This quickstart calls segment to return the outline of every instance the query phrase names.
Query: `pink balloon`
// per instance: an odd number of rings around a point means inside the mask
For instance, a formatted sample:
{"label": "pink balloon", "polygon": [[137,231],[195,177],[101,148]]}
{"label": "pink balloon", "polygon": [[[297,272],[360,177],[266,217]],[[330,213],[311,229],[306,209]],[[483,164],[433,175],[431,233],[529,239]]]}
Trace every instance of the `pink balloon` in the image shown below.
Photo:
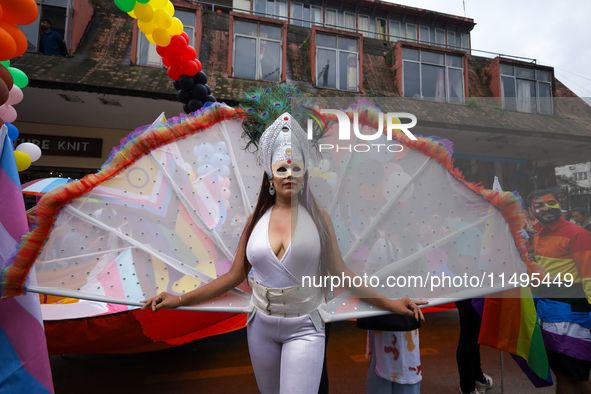
{"label": "pink balloon", "polygon": [[6,105],[6,111],[1,117],[4,122],[9,123],[13,123],[17,118],[17,113],[15,109],[11,106],[10,105]]}
{"label": "pink balloon", "polygon": [[0,118],[4,115],[7,109],[6,105],[4,104],[2,105],[0,105]]}
{"label": "pink balloon", "polygon": [[6,102],[7,105],[15,105],[21,102],[23,98],[23,92],[18,86],[14,85],[13,86],[9,93],[9,97],[7,101]]}

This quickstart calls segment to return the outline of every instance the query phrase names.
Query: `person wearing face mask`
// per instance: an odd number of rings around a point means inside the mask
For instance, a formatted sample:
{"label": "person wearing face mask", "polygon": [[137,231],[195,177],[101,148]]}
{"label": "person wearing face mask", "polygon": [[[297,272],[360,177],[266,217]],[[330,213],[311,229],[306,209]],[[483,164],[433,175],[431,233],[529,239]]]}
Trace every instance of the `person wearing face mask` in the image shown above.
{"label": "person wearing face mask", "polygon": [[[591,367],[591,233],[563,218],[557,198],[551,190],[539,190],[530,194],[527,199],[528,210],[539,221],[536,225],[537,233],[534,239],[534,252],[535,264],[528,264],[532,270],[532,284],[536,283],[535,275],[541,280],[547,277],[549,281],[533,288],[533,292],[538,296],[537,309],[550,367],[556,376],[557,384],[556,393],[590,393],[589,378]],[[572,278],[572,286],[565,286],[567,279]]]}

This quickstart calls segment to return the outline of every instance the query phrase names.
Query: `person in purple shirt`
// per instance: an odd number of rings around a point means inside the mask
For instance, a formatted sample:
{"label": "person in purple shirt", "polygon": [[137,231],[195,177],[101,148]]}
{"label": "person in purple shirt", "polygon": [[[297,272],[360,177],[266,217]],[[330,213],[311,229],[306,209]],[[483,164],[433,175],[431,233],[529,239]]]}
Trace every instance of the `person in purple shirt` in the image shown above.
{"label": "person in purple shirt", "polygon": [[41,48],[40,52],[50,55],[61,56],[67,56],[67,49],[64,41],[60,34],[55,31],[51,29],[52,25],[50,20],[45,19],[40,22],[40,26],[42,31],[41,42]]}

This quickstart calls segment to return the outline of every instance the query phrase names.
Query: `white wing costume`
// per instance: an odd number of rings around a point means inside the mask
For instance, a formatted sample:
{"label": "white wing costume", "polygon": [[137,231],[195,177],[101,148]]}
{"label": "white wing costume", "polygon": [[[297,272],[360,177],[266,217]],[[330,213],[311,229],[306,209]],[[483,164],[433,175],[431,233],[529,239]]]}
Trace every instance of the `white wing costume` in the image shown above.
{"label": "white wing costume", "polygon": [[[199,112],[136,130],[114,150],[100,172],[69,183],[45,195],[38,205],[38,226],[24,238],[12,265],[5,270],[4,295],[22,294],[28,269],[35,268],[39,285],[26,290],[57,297],[42,306],[46,320],[81,318],[136,309],[141,301],[164,291],[180,296],[229,271],[242,231],[255,205],[259,191],[262,172],[253,155],[243,149],[241,110],[217,103]],[[499,275],[525,272],[523,240],[519,236],[522,221],[520,199],[512,194],[486,190],[467,182],[453,166],[450,152],[435,138],[421,138],[412,142],[400,131],[392,141],[383,136],[374,143],[403,145],[403,152],[338,150],[322,152],[322,157],[304,154],[312,194],[331,216],[345,264],[361,277],[368,273],[379,279],[378,291],[391,298],[423,298],[433,305],[502,291]],[[282,311],[287,315],[317,312],[316,329],[325,321],[336,321],[384,313],[340,287],[333,291],[311,292],[306,299],[314,299],[307,307],[297,302],[301,310]],[[183,309],[210,312],[249,313],[259,303],[262,289],[244,284],[207,303]],[[293,238],[292,257],[296,246],[305,250],[300,263],[309,265],[264,283],[268,289],[298,286],[302,276],[320,272],[314,264],[315,243],[305,238],[314,219],[302,209],[302,239]],[[352,120],[354,110],[367,131],[376,133],[379,109],[363,103],[346,111]],[[381,243],[404,251],[404,253],[372,252]],[[263,221],[255,230],[257,240],[267,232]],[[337,145],[336,133],[328,132],[324,142]],[[477,279],[456,280],[466,274]],[[265,269],[254,266],[260,278]],[[443,284],[435,278],[451,278]],[[281,269],[282,261],[275,261],[276,268]],[[280,117],[275,123],[287,122]]]}

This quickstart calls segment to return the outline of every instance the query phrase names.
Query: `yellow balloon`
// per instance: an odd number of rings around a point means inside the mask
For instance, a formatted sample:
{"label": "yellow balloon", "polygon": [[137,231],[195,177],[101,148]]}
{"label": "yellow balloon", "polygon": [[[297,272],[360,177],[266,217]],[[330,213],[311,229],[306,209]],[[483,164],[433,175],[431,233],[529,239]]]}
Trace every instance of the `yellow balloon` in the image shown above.
{"label": "yellow balloon", "polygon": [[150,4],[154,10],[158,9],[162,9],[166,7],[167,3],[167,0],[150,0],[148,4]]}
{"label": "yellow balloon", "polygon": [[138,28],[145,34],[149,34],[151,35],[156,27],[157,27],[153,21],[149,22],[150,23],[145,23],[141,21],[138,21]]}
{"label": "yellow balloon", "polygon": [[171,37],[169,33],[164,29],[160,28],[156,28],[152,33],[152,37],[155,43],[161,47],[165,47],[169,45],[171,40]]}
{"label": "yellow balloon", "polygon": [[138,19],[134,12],[134,10],[133,10],[129,12],[128,11],[128,16],[129,14],[132,18],[137,19]]}
{"label": "yellow balloon", "polygon": [[173,19],[172,17],[172,22],[171,27],[167,29],[169,33],[173,36],[182,34],[184,30],[182,22],[177,18],[175,16]]}
{"label": "yellow balloon", "polygon": [[157,9],[154,13],[154,21],[158,27],[163,29],[167,29],[171,26],[172,22],[172,18],[171,16],[166,10],[162,9]]}
{"label": "yellow balloon", "polygon": [[27,154],[23,152],[19,151],[14,151],[15,161],[16,161],[17,169],[20,172],[25,170],[29,168],[31,164],[31,157]]}
{"label": "yellow balloon", "polygon": [[154,39],[152,34],[145,34],[146,37],[149,42],[153,44],[157,44]]}
{"label": "yellow balloon", "polygon": [[[387,122],[389,118],[392,125],[393,124],[401,124],[401,122],[399,118],[395,117],[388,117],[387,113],[385,117]],[[394,128],[393,130],[396,131],[401,129]]]}
{"label": "yellow balloon", "polygon": [[169,2],[168,0],[164,8],[169,14],[172,18],[173,15],[174,17],[175,9],[173,5],[170,1]]}
{"label": "yellow balloon", "polygon": [[137,2],[134,8],[134,12],[136,15],[138,20],[143,21],[141,22],[147,23],[151,22],[154,18],[154,11],[150,5],[148,4],[144,4]]}

